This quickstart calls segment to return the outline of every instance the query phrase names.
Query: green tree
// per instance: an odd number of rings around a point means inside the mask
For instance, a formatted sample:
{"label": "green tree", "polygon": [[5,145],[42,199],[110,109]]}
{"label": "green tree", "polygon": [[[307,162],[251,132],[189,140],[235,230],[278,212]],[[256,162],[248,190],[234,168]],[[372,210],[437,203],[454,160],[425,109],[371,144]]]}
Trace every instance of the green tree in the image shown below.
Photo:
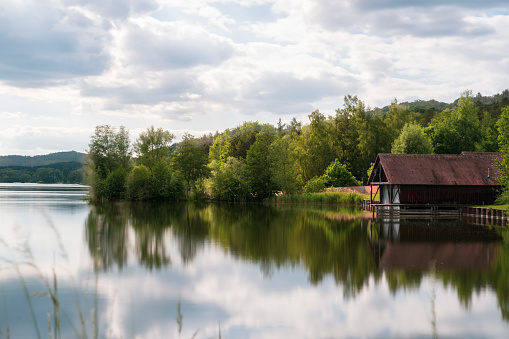
{"label": "green tree", "polygon": [[159,162],[167,157],[169,152],[169,148],[175,136],[171,133],[162,129],[163,128],[154,129],[153,125],[145,131],[141,133],[133,146],[135,152],[138,156],[138,163],[146,166],[151,170],[157,162]]}
{"label": "green tree", "polygon": [[246,177],[249,189],[255,199],[261,200],[271,196],[275,193],[276,188],[271,176],[271,171],[269,159],[269,148],[276,136],[266,132],[262,132],[257,135],[255,143],[252,145],[247,153],[246,160]]}
{"label": "green tree", "polygon": [[173,200],[179,200],[183,198],[185,194],[185,188],[182,180],[176,173],[172,172],[171,167],[164,161],[158,161],[154,166],[152,173],[152,195],[153,199],[166,201]]}
{"label": "green tree", "polygon": [[322,191],[326,188],[325,181],[323,176],[316,176],[307,181],[303,189],[304,193],[316,193]]}
{"label": "green tree", "polygon": [[[122,183],[118,182],[121,178],[127,179],[127,175],[130,171],[131,161],[131,156],[129,136],[129,132],[122,125],[118,130],[108,125],[96,126],[94,133],[91,137],[91,141],[89,145],[89,150],[84,161],[87,181],[91,187],[90,194],[93,198],[99,198],[97,199],[112,197],[116,199],[122,195],[125,189],[125,182]],[[111,187],[111,185],[116,183],[120,184],[117,188]]]}
{"label": "green tree", "polygon": [[302,184],[298,174],[297,168],[295,166],[295,162],[292,156],[293,152],[293,143],[290,135],[284,135],[286,136],[276,138],[269,147],[269,153],[268,160],[270,164],[271,172],[271,177],[275,185],[277,190],[281,191],[288,194],[295,194],[301,188]]}
{"label": "green tree", "polygon": [[191,184],[195,184],[197,180],[206,178],[210,176],[211,172],[210,168],[208,166],[208,155],[202,147],[195,140],[192,135],[185,133],[178,152],[174,155],[173,164],[175,169],[180,172],[187,185],[187,191],[190,191]]}
{"label": "green tree", "polygon": [[409,110],[408,106],[399,105],[395,98],[389,107],[389,112],[385,116],[384,120],[388,130],[390,132],[393,139],[396,139],[401,132],[403,128],[406,124],[415,122],[415,118],[413,114]]}
{"label": "green tree", "polygon": [[[210,162],[214,161],[224,163],[232,154],[231,138],[225,135],[220,135],[215,138],[209,150],[209,160]],[[224,132],[227,133],[228,130]]]}
{"label": "green tree", "polygon": [[499,148],[502,153],[502,161],[495,164],[498,171],[498,180],[502,187],[502,190],[501,194],[497,200],[498,203],[505,204],[509,204],[509,106],[503,109],[501,114],[496,124],[498,131],[498,138]]}
{"label": "green tree", "polygon": [[438,154],[459,154],[463,151],[474,151],[477,143],[479,142],[481,133],[480,132],[478,115],[469,91],[463,93],[458,102],[458,106],[451,110],[447,109],[443,111],[431,121],[430,125],[426,128],[426,132],[431,138],[433,144],[434,152]]}
{"label": "green tree", "polygon": [[213,175],[211,179],[211,184],[212,194],[215,199],[225,201],[238,201],[245,200],[247,196],[248,188],[246,185],[245,174],[245,166],[244,162],[234,157],[229,157],[225,163],[214,162],[212,166],[213,168]]}
{"label": "green tree", "polygon": [[54,183],[61,182],[62,180],[62,173],[60,170],[52,168],[39,168],[34,175],[34,179],[36,182],[47,183]]}
{"label": "green tree", "polygon": [[120,200],[125,198],[126,189],[127,183],[128,172],[124,168],[120,167],[108,174],[108,175],[105,179],[100,181],[99,184],[95,190],[97,197],[108,200]]}
{"label": "green tree", "polygon": [[236,136],[232,138],[230,143],[231,145],[231,155],[240,159],[245,159],[247,155],[247,152],[256,139],[257,132],[253,130],[247,130]]}
{"label": "green tree", "polygon": [[364,116],[364,104],[355,96],[348,95],[344,97],[344,102],[343,109],[336,110],[335,123],[335,133],[334,144],[336,155],[340,162],[345,165],[350,172],[357,176],[362,176],[361,172],[362,168],[359,165],[360,154],[358,146],[359,144],[359,135],[357,125],[357,112],[362,113],[361,115]]}
{"label": "green tree", "polygon": [[415,123],[407,123],[403,128],[398,138],[393,143],[391,152],[394,154],[430,154],[433,152],[433,148],[432,143],[430,139],[424,132],[423,128],[419,125]]}
{"label": "green tree", "polygon": [[324,184],[327,187],[336,187],[357,186],[360,184],[351,173],[347,169],[345,165],[340,163],[338,159],[337,159],[329,165],[326,170],[323,176]]}
{"label": "green tree", "polygon": [[481,123],[481,136],[479,141],[476,145],[476,151],[481,152],[494,152],[498,151],[498,132],[496,126],[496,120],[494,120],[489,112],[485,111],[482,118]]}
{"label": "green tree", "polygon": [[331,122],[327,120],[325,116],[317,110],[309,114],[310,123],[309,128],[309,132],[305,137],[305,153],[301,163],[303,179],[308,180],[313,177],[322,175],[329,164],[337,157],[333,146],[331,134],[334,127]]}
{"label": "green tree", "polygon": [[[393,139],[383,119],[377,115],[373,117],[366,115],[363,119],[361,115],[358,117],[356,123],[358,130],[359,138],[358,136],[359,144],[358,146],[360,155],[359,166],[363,170],[359,171],[361,176],[364,176],[371,163],[375,161],[376,157],[379,153],[389,153]],[[367,178],[363,181],[366,182]]]}
{"label": "green tree", "polygon": [[153,197],[152,190],[152,178],[150,170],[144,165],[138,165],[133,168],[127,180],[127,190],[128,196],[130,200],[147,200]]}

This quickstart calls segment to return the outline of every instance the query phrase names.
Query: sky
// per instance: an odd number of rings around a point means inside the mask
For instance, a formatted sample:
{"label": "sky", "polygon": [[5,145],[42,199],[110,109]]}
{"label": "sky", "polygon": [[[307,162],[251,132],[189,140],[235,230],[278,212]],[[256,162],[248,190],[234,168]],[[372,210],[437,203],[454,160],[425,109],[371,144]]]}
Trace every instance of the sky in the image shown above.
{"label": "sky", "polygon": [[178,141],[185,132],[198,136],[235,127],[247,121],[266,123],[289,122],[294,117],[306,124],[310,113],[317,109],[327,115],[342,107],[345,94],[356,95],[371,108],[387,106],[395,97],[399,102],[432,99],[451,103],[467,89],[491,96],[508,88],[509,64],[509,2],[505,0],[368,0],[346,1],[314,0],[1,0],[0,5],[0,155],[34,155],[73,150],[85,153],[95,127],[99,125],[126,126],[133,142],[141,132],[152,126],[171,131]]}

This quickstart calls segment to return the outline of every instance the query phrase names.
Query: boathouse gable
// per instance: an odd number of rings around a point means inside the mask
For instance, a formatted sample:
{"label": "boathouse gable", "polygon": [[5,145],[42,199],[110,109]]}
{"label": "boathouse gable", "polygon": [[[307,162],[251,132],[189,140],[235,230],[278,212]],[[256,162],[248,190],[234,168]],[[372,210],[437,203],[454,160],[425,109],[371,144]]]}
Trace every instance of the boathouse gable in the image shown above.
{"label": "boathouse gable", "polygon": [[368,183],[372,186],[378,186],[379,204],[451,204],[455,205],[480,204],[493,204],[501,185],[497,182],[497,172],[493,162],[501,159],[501,153],[488,153],[464,152],[459,155],[389,154],[379,154],[376,159]]}

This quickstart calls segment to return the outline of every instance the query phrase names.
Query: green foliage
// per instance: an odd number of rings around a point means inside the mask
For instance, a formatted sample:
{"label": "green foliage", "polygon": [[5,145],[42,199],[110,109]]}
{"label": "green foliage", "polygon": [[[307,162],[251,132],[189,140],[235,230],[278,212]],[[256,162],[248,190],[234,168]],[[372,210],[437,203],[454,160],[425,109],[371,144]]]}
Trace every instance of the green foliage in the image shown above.
{"label": "green foliage", "polygon": [[301,160],[302,176],[305,181],[318,175],[322,175],[327,167],[336,157],[335,151],[333,146],[332,137],[334,126],[331,122],[327,120],[323,114],[316,110],[309,115],[310,124],[309,125],[309,133],[304,134],[305,142],[305,152]]}
{"label": "green foliage", "polygon": [[238,159],[230,156],[225,163],[213,163],[212,167],[214,168],[211,183],[212,194],[215,199],[225,201],[241,201],[247,199],[248,190],[244,173],[245,169],[244,163]]}
{"label": "green foliage", "polygon": [[501,162],[496,161],[495,165],[498,171],[498,180],[502,187],[502,191],[496,202],[498,204],[509,204],[509,106],[502,110],[502,112],[496,125],[498,130],[498,138],[499,148],[503,153]]}
{"label": "green foliage", "polygon": [[400,135],[393,143],[391,152],[394,154],[431,154],[433,150],[431,139],[425,134],[423,128],[419,125],[415,123],[407,123],[403,128]]}
{"label": "green foliage", "polygon": [[173,163],[175,170],[179,171],[181,176],[183,177],[187,184],[189,190],[192,183],[200,179],[206,178],[210,176],[211,172],[210,168],[208,166],[208,155],[203,147],[201,147],[191,135],[186,133],[178,151],[174,156]]}
{"label": "green foliage", "polygon": [[379,153],[386,153],[390,152],[391,145],[393,141],[391,133],[387,127],[384,120],[380,117],[376,116],[373,117],[367,116],[363,118],[361,116],[357,121],[359,133],[358,141],[359,139],[358,148],[360,154],[359,165],[361,169],[360,173],[358,177],[364,174],[369,166],[376,158]]}
{"label": "green foliage", "polygon": [[256,139],[257,132],[253,130],[244,131],[244,132],[232,138],[230,143],[231,145],[231,156],[241,159],[245,159],[247,155],[249,149]]}
{"label": "green foliage", "polygon": [[13,183],[18,182],[27,183],[32,181],[32,173],[29,172],[25,170],[16,170],[8,168],[4,169],[0,169],[0,182],[5,183]]}
{"label": "green foliage", "polygon": [[62,152],[52,153],[45,155],[28,156],[12,155],[0,156],[0,167],[39,167],[46,166],[55,168],[55,166],[47,166],[62,163],[68,163],[72,162],[81,163],[85,155],[85,154],[74,151],[67,152]]}
{"label": "green foliage", "polygon": [[149,169],[144,165],[138,165],[133,168],[127,180],[127,193],[130,200],[145,200],[149,199],[152,195],[152,177]]}
{"label": "green foliage", "polygon": [[39,168],[34,175],[33,179],[35,182],[48,183],[57,183],[62,181],[62,173],[58,170],[51,168]]}
{"label": "green foliage", "polygon": [[362,204],[363,200],[362,196],[356,193],[327,192],[313,193],[308,191],[308,193],[293,195],[283,195],[275,198],[275,202],[286,202],[309,203],[331,204],[354,205],[358,205]]}
{"label": "green foliage", "polygon": [[361,184],[357,181],[353,175],[347,170],[345,165],[340,163],[338,159],[337,159],[329,165],[326,170],[323,176],[323,182],[326,187],[336,187],[357,186]]}
{"label": "green foliage", "polygon": [[264,132],[262,132],[257,135],[255,143],[252,145],[247,153],[245,170],[247,183],[253,198],[257,200],[262,200],[273,195],[276,191],[276,186],[271,176],[271,171],[269,159],[269,148],[275,137],[274,135]]}
{"label": "green foliage", "polygon": [[476,152],[497,152],[499,148],[498,147],[498,131],[496,127],[496,120],[492,118],[489,112],[485,111],[481,122],[481,134],[480,141],[476,145]]}
{"label": "green foliage", "polygon": [[97,186],[97,192],[96,190],[97,197],[103,198],[109,200],[119,200],[125,198],[126,188],[126,183],[128,174],[124,168],[119,168],[113,171],[114,172],[109,173],[107,177],[99,182]]}
{"label": "green foliage", "polygon": [[399,105],[395,99],[389,107],[389,111],[386,115],[384,121],[386,125],[389,132],[390,132],[393,139],[397,138],[400,134],[403,128],[408,124],[415,122],[415,118],[407,106]]}
{"label": "green foliage", "polygon": [[276,187],[276,190],[280,191],[286,194],[294,194],[301,189],[302,183],[297,170],[293,156],[294,152],[294,146],[290,135],[284,135],[286,136],[276,138],[269,146],[269,151],[268,160],[270,164],[271,177]]}
{"label": "green foliage", "polygon": [[[119,130],[107,125],[102,126],[97,126],[94,133],[91,137],[91,141],[89,145],[89,151],[84,161],[87,181],[91,187],[90,193],[93,199],[119,199],[124,197],[127,176],[130,171],[131,161],[131,157],[129,133],[122,125]],[[125,181],[121,182],[122,178]]]}
{"label": "green foliage", "polygon": [[325,189],[326,185],[325,186],[325,181],[323,176],[317,176],[313,178],[309,180],[308,180],[303,189],[304,193],[315,193],[320,192]]}
{"label": "green foliage", "polygon": [[344,103],[344,108],[336,110],[335,122],[334,145],[336,152],[336,158],[343,164],[355,175],[360,177],[362,170],[359,159],[360,159],[360,154],[358,146],[359,132],[357,127],[359,120],[358,116],[364,116],[364,105],[357,98],[357,97],[345,96]]}
{"label": "green foliage", "polygon": [[232,153],[231,146],[231,138],[225,135],[220,135],[215,139],[210,147],[209,152],[209,161],[211,162],[215,161],[224,163],[230,157]]}
{"label": "green foliage", "polygon": [[111,173],[120,168],[127,170],[130,166],[130,160],[131,154],[130,150],[129,133],[122,125],[117,132],[115,128],[108,125],[103,125],[101,126],[97,126],[94,133],[91,137],[91,141],[89,145],[88,160],[93,164],[96,174],[102,179],[106,178]]}
{"label": "green foliage", "polygon": [[434,150],[436,154],[459,154],[463,151],[475,151],[476,145],[480,139],[480,131],[478,115],[469,92],[459,99],[457,107],[451,110],[445,110],[432,120],[429,126],[427,127],[426,132],[431,138],[433,144]]}
{"label": "green foliage", "polygon": [[134,150],[139,155],[138,163],[146,166],[151,169],[153,168],[155,164],[165,159],[168,155],[170,146],[172,141],[175,137],[173,134],[168,131],[163,130],[162,128],[154,129],[153,125],[145,131],[141,133],[133,146]]}
{"label": "green foliage", "polygon": [[170,200],[179,200],[183,198],[185,194],[185,187],[182,178],[177,175],[176,173],[172,173],[170,166],[164,161],[158,161],[154,166],[152,172],[152,191],[151,198],[155,200],[167,201]]}

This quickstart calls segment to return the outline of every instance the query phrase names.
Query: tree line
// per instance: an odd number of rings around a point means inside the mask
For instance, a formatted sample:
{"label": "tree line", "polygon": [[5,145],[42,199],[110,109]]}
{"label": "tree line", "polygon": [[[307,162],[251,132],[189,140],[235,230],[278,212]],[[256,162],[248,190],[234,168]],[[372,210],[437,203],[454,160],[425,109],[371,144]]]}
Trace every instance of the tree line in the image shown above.
{"label": "tree line", "polygon": [[[131,145],[128,132],[124,127],[98,126],[92,136],[85,163],[86,175],[93,199],[164,200],[178,200],[190,196],[195,199],[203,197],[229,201],[261,200],[277,194],[295,194],[303,192],[315,192],[331,186],[349,186],[367,182],[369,172],[378,153],[413,153],[458,154],[464,151],[495,152],[509,150],[509,92],[505,91],[495,99],[487,100],[480,96],[473,97],[470,91],[466,91],[451,107],[441,110],[431,107],[421,109],[397,103],[395,99],[388,108],[371,110],[357,96],[345,95],[343,106],[327,117],[317,109],[310,113],[306,125],[294,118],[288,125],[280,122],[276,125],[248,122],[223,132],[196,137],[186,133],[181,143],[172,143],[175,137],[171,132],[151,126]],[[499,172],[509,174],[509,164],[506,173],[501,166]]]}
{"label": "tree line", "polygon": [[53,183],[76,184],[84,184],[84,178],[82,168],[82,164],[78,162],[74,162],[72,163],[58,163],[42,167],[23,167],[19,166],[0,168],[0,183]]}

